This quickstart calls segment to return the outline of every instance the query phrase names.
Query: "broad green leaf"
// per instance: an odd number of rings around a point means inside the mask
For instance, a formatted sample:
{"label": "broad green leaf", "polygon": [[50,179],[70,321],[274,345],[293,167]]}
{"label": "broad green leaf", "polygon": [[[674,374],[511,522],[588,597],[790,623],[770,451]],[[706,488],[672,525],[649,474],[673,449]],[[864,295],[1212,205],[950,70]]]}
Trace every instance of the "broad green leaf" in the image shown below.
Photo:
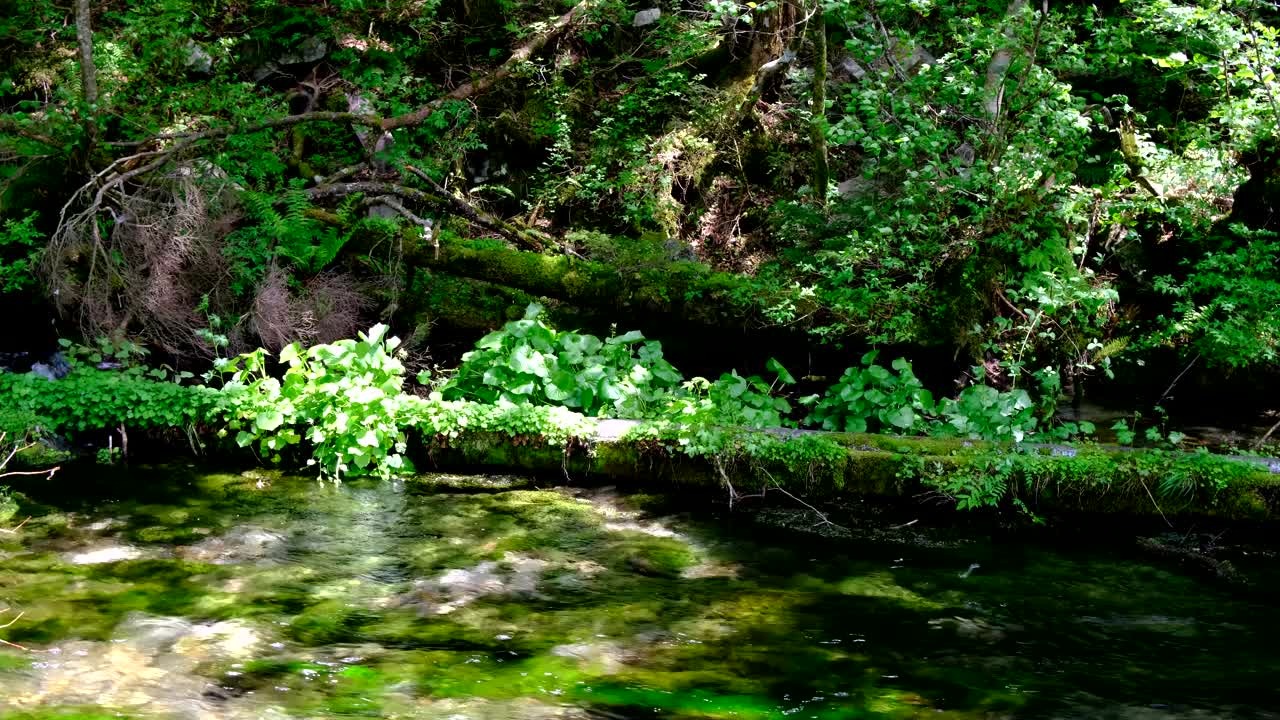
{"label": "broad green leaf", "polygon": [[886,415],[882,416],[883,419],[893,426],[903,429],[911,428],[915,424],[916,416],[912,408],[904,406],[889,411]]}
{"label": "broad green leaf", "polygon": [[271,409],[259,413],[256,417],[254,422],[256,429],[260,432],[270,432],[280,427],[284,421],[284,416],[279,410]]}
{"label": "broad green leaf", "polygon": [[637,330],[632,330],[622,335],[610,338],[606,340],[606,344],[611,345],[621,345],[632,344],[644,340],[643,334]]}
{"label": "broad green leaf", "polygon": [[507,362],[507,366],[517,372],[545,378],[549,374],[546,358],[542,353],[525,345],[520,345],[515,348]]}
{"label": "broad green leaf", "polygon": [[779,361],[771,357],[766,364],[767,369],[777,374],[779,381],[785,384],[795,384],[796,380]]}
{"label": "broad green leaf", "polygon": [[281,363],[292,366],[296,365],[301,360],[300,349],[300,345],[295,342],[284,347],[281,351],[279,357]]}
{"label": "broad green leaf", "polygon": [[[486,335],[476,343],[476,348],[483,350],[495,350],[501,348],[503,340],[506,336],[505,332],[495,331]],[[463,355],[463,362],[470,360],[473,353],[470,352]]]}

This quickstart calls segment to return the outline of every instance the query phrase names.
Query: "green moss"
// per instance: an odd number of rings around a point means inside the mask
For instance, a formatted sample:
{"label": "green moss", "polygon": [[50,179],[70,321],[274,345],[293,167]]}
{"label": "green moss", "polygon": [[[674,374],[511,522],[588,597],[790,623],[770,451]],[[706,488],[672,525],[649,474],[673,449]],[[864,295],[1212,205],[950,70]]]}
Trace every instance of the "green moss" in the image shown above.
{"label": "green moss", "polygon": [[0,673],[15,671],[21,671],[30,669],[34,660],[29,656],[16,651],[5,648],[0,648]]}
{"label": "green moss", "polygon": [[290,637],[309,646],[317,646],[352,640],[363,625],[371,621],[372,617],[370,613],[337,600],[330,600],[310,606],[290,622],[286,631]]}
{"label": "green moss", "polygon": [[598,560],[618,572],[632,572],[655,577],[675,577],[696,563],[696,555],[686,543],[670,538],[653,537],[633,532],[623,532],[621,538],[608,543],[608,555]]}

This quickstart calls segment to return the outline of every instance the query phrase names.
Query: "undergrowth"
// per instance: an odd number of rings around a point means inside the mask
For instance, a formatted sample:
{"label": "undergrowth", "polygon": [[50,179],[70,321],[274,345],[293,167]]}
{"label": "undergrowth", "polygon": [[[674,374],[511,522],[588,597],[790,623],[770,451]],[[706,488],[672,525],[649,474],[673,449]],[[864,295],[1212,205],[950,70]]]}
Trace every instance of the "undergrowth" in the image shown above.
{"label": "undergrowth", "polygon": [[1038,432],[1041,408],[1026,391],[970,386],[953,399],[935,402],[902,359],[886,371],[869,355],[821,398],[797,399],[814,408],[803,421],[785,392],[796,381],[780,363],[769,361],[773,381],[729,371],[715,381],[684,378],[662,358],[661,346],[633,331],[607,339],[554,330],[533,306],[525,317],[484,338],[455,374],[408,380],[399,341],[381,324],[352,339],[305,348],[293,343],[272,358],[263,350],[217,360],[202,382],[188,374],[144,366],[141,347],[104,341],[95,347],[68,346],[70,370],[58,381],[35,374],[0,374],[0,391],[8,400],[3,422],[62,433],[184,430],[193,447],[210,434],[272,463],[314,466],[324,479],[363,475],[385,478],[413,471],[407,446],[414,435],[435,446],[463,443],[475,435],[500,435],[520,444],[532,440],[570,453],[593,444],[598,418],[624,416],[642,421],[622,436],[621,443],[711,464],[731,489],[729,469],[776,485],[834,490],[863,482],[845,436],[810,433],[797,427],[806,421],[839,430],[912,430],[941,437],[892,451],[897,482],[919,484],[962,509],[1011,506],[1026,512],[1043,495],[1106,493],[1120,488],[1159,505],[1209,501],[1257,472],[1254,466],[1205,452],[1187,453],[1161,449],[1115,454],[1087,444],[1071,446],[1017,442],[1028,439],[1054,439],[1062,433]]}

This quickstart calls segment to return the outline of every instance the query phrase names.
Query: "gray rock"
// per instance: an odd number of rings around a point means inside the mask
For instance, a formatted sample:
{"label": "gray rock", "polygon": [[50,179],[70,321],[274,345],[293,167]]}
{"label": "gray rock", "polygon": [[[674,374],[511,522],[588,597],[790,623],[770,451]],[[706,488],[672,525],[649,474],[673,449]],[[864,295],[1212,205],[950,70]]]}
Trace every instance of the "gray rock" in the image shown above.
{"label": "gray rock", "polygon": [[295,49],[278,57],[275,62],[281,65],[287,65],[300,64],[318,61],[326,56],[328,50],[327,45],[323,40],[315,36],[310,36],[303,39]]}
{"label": "gray rock", "polygon": [[633,27],[644,27],[656,23],[661,16],[661,12],[660,8],[652,8],[638,11],[634,17],[633,22]]}
{"label": "gray rock", "polygon": [[326,43],[318,37],[311,36],[302,40],[297,47],[254,69],[253,78],[255,82],[259,82],[279,72],[282,66],[303,64],[318,61],[326,56],[328,49]]}
{"label": "gray rock", "polygon": [[113,544],[70,554],[66,558],[71,564],[80,565],[103,564],[141,558],[144,554],[142,550],[133,546]]}
{"label": "gray rock", "polygon": [[64,377],[71,371],[71,367],[63,354],[59,352],[50,356],[47,362],[43,363],[34,363],[31,367],[31,373],[51,381],[60,379]]}
{"label": "gray rock", "polygon": [[195,544],[178,548],[177,553],[185,559],[214,564],[228,564],[277,558],[285,551],[285,537],[281,534],[260,528],[245,525],[232,528],[222,535],[207,538]]}
{"label": "gray rock", "polygon": [[854,80],[861,80],[867,73],[866,69],[850,57],[845,57],[838,62],[838,67],[842,70]]}
{"label": "gray rock", "polygon": [[213,56],[200,45],[189,39],[184,49],[185,49],[186,55],[184,59],[184,64],[187,70],[198,73],[211,73],[214,60]]}

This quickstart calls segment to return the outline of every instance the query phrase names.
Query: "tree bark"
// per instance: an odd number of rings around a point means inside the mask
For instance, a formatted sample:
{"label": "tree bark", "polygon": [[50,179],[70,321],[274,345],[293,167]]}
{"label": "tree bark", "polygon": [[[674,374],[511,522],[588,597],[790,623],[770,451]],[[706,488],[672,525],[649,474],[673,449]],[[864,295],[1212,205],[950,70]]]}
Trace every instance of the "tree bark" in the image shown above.
{"label": "tree bark", "polygon": [[91,156],[96,146],[98,137],[97,124],[99,93],[97,82],[97,72],[93,57],[93,37],[90,0],[76,0],[75,12],[76,32],[80,58],[83,99],[86,107],[86,114],[84,120],[87,142],[86,159]]}
{"label": "tree bark", "polygon": [[813,166],[812,187],[819,205],[825,208],[829,181],[828,152],[826,133],[826,112],[827,43],[825,19],[820,7],[816,12],[813,21],[814,64],[811,112],[811,131],[813,147]]}
{"label": "tree bark", "polygon": [[993,55],[987,66],[984,91],[984,109],[993,128],[999,124],[999,119],[1004,93],[1004,83],[1013,59],[1017,38],[1014,23],[1017,17],[1028,4],[1028,0],[1011,0],[1006,13],[1004,32],[1005,43]]}

